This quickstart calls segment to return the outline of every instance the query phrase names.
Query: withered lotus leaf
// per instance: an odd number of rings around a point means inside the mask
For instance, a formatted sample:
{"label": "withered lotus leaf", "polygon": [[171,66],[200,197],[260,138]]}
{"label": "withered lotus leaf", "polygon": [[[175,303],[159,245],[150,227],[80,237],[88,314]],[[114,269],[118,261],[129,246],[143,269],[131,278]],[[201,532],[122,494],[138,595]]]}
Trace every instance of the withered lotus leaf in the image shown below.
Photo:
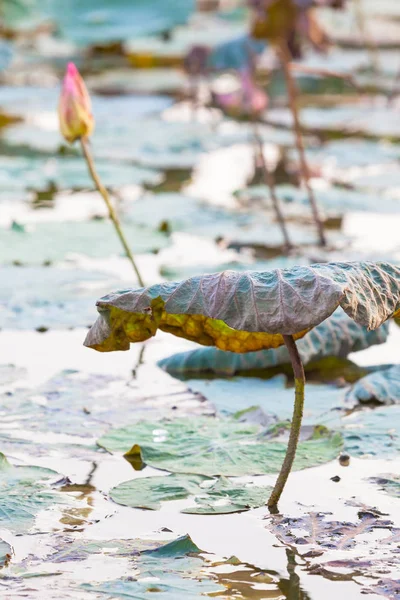
{"label": "withered lotus leaf", "polygon": [[228,271],[190,278],[181,282],[163,283],[140,289],[118,291],[99,300],[97,304],[99,316],[86,338],[85,345],[100,351],[128,350],[130,343],[143,341],[155,335],[158,329],[203,344],[238,353],[278,347],[284,343],[283,335],[291,335],[297,340],[327,318],[340,306],[355,322],[373,331],[389,318],[400,313],[400,268],[383,262],[350,262],[346,263],[327,263],[261,272],[242,272]]}

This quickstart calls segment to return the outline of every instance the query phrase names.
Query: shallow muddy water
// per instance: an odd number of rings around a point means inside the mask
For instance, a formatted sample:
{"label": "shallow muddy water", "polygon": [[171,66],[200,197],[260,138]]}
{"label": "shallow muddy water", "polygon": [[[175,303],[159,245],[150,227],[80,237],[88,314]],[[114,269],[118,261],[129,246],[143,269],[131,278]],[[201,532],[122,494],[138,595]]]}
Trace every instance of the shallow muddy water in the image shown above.
{"label": "shallow muddy water", "polygon": [[[158,2],[80,4],[71,0],[64,14],[50,1],[48,7],[7,14],[9,34],[0,46],[0,594],[5,598],[146,599],[153,593],[166,600],[205,598],[315,600],[400,598],[400,376],[387,377],[387,367],[400,365],[400,328],[392,320],[386,342],[306,366],[308,380],[299,467],[291,475],[275,516],[264,505],[276,477],[276,456],[268,466],[263,452],[283,453],[294,398],[289,366],[275,358],[262,374],[247,367],[228,377],[200,369],[174,377],[158,365],[162,359],[198,348],[195,343],[163,333],[124,352],[100,353],[82,346],[88,330],[97,317],[95,301],[108,292],[139,286],[91,182],[77,144],[68,148],[59,133],[56,109],[65,62],[74,59],[89,85],[97,127],[90,141],[100,176],[109,189],[147,285],[228,269],[261,271],[327,261],[383,261],[400,265],[400,154],[396,73],[400,65],[397,1],[364,2],[367,22],[381,67],[378,75],[371,72],[371,55],[356,35],[352,40],[353,9],[333,16],[320,11],[335,44],[326,58],[308,51],[301,63],[350,74],[364,89],[360,95],[346,82],[304,75],[299,78],[306,147],[312,182],[327,228],[328,247],[321,250],[304,190],[299,188],[299,166],[281,74],[271,74],[269,108],[257,123],[265,160],[273,173],[294,248],[287,256],[265,186],[256,167],[253,128],[247,121],[231,118],[209,103],[209,85],[224,86],[216,75],[200,84],[197,107],[187,98],[191,86],[182,68],[183,54],[193,42],[215,44],[234,38],[247,29],[243,11],[197,14],[186,23],[192,2]],[[243,475],[244,446],[259,450]],[[208,457],[225,456],[219,471],[210,475]],[[362,397],[375,384],[372,401],[354,400],[356,380]],[[261,80],[272,60],[268,50],[261,60]],[[195,470],[176,467],[189,456],[195,457]],[[59,25],[56,32],[40,24],[44,16]],[[359,379],[382,371],[383,382]],[[310,436],[318,425],[325,428],[317,441]],[[128,8],[132,29],[122,17]],[[124,456],[137,444],[142,451]],[[72,26],[78,12],[80,27]],[[386,38],[381,32],[391,22]]]}

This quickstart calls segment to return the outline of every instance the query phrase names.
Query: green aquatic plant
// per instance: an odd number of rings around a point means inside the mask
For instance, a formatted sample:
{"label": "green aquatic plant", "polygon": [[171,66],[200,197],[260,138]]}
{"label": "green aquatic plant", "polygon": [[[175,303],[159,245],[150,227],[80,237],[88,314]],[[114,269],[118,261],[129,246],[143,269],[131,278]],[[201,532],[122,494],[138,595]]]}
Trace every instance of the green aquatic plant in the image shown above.
{"label": "green aquatic plant", "polygon": [[287,451],[276,483],[268,502],[270,509],[276,508],[293,464],[300,433],[304,402],[305,375],[296,342],[333,313],[340,306],[355,322],[372,330],[377,328],[388,319],[400,315],[400,268],[386,263],[361,262],[357,263],[328,263],[262,272],[241,272],[229,271],[190,278],[181,282],[156,284],[150,287],[113,293],[97,302],[99,317],[87,335],[85,345],[100,351],[127,350],[131,343],[144,341],[155,335],[158,329],[202,344],[239,353],[272,348],[286,345],[295,377],[295,402]]}

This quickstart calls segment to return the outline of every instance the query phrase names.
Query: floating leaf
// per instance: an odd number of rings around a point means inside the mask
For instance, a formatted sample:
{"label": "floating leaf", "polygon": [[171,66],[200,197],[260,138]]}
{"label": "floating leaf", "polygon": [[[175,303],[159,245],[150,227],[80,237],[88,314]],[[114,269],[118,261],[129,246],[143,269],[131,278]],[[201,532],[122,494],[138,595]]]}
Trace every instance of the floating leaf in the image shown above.
{"label": "floating leaf", "polygon": [[400,364],[395,366],[381,370],[376,371],[364,377],[354,384],[353,388],[348,392],[347,401],[352,405],[358,403],[364,404],[371,403],[375,403],[388,405],[395,404],[400,404]]}
{"label": "floating leaf", "polygon": [[[322,146],[307,149],[307,155],[309,160],[313,166],[326,166],[332,174],[332,168],[336,174],[339,169],[348,169],[352,167],[365,167],[394,162],[400,158],[400,151],[398,146],[394,144],[390,144],[384,141],[378,141],[355,138],[342,139],[329,141]],[[379,202],[375,208],[379,209]]]}
{"label": "floating leaf", "polygon": [[195,7],[195,0],[169,0],[168,5],[162,0],[155,0],[150,4],[145,0],[135,0],[134,4],[126,0],[119,0],[111,4],[106,0],[88,0],[83,4],[78,0],[71,0],[67,6],[61,7],[56,0],[52,0],[46,17],[55,19],[63,35],[81,45],[92,44],[98,42],[104,43],[127,40],[134,37],[164,32],[181,23],[185,23]]}
{"label": "floating leaf", "polygon": [[383,490],[390,495],[400,499],[400,476],[395,474],[389,475],[382,475],[378,477],[373,477],[368,480],[377,484],[379,488]]}
{"label": "floating leaf", "polygon": [[339,305],[356,323],[374,330],[395,313],[400,308],[400,268],[384,263],[328,263],[260,273],[254,272],[239,273],[232,271],[192,278],[179,283],[164,283],[143,289],[121,291],[102,298],[97,304],[100,315],[85,340],[85,345],[101,351],[128,350],[131,342],[143,341],[155,335],[158,328],[205,345],[215,345],[221,349],[238,352],[245,352],[277,347],[283,344],[282,334],[292,335],[297,339],[330,316]]}
{"label": "floating leaf", "polygon": [[34,523],[38,512],[60,502],[59,496],[48,488],[46,490],[46,482],[57,479],[58,473],[49,469],[33,466],[14,466],[9,463],[4,455],[0,453],[0,527],[16,532],[26,532]]}
{"label": "floating leaf", "polygon": [[367,408],[363,410],[354,412],[343,419],[342,423],[345,446],[345,450],[351,455],[356,456],[364,456],[389,457],[397,455],[400,451],[400,405],[394,405],[380,408],[372,409]]}
{"label": "floating leaf", "polygon": [[[173,103],[173,99],[186,89],[187,81],[186,75],[182,70],[175,67],[159,66],[155,63],[150,69],[144,68],[132,69],[132,66],[111,69],[92,74],[86,78],[89,87],[96,93],[107,95],[117,94],[117,96],[130,95],[135,99],[139,99],[145,94],[167,94],[161,99],[167,104],[166,108]],[[136,63],[134,57],[129,56],[130,62]],[[127,123],[128,127],[135,126],[135,122]],[[117,157],[120,153],[120,149],[113,146],[117,152]],[[154,96],[147,96],[152,101],[154,101]],[[131,139],[131,144],[135,145],[135,141]],[[112,154],[112,149],[108,149],[108,153]],[[153,135],[150,132],[149,141]],[[102,149],[106,155],[107,149]],[[161,61],[161,65],[165,64]]]}
{"label": "floating leaf", "polygon": [[[280,427],[276,426],[268,431],[256,425],[251,425],[232,420],[199,417],[195,419],[176,419],[172,421],[162,421],[156,424],[144,421],[119,429],[111,430],[98,441],[99,445],[112,452],[126,452],[135,444],[140,445],[143,461],[148,465],[175,473],[186,473],[199,474],[211,477],[217,475],[235,476],[272,473],[279,470],[286,450],[286,443],[276,440],[283,431],[287,430],[287,424]],[[299,444],[294,466],[298,470],[326,462],[336,457],[342,445],[342,440],[340,434],[332,434],[325,428],[320,429],[316,427],[309,438]]]}
{"label": "floating leaf", "polygon": [[[220,414],[231,415],[258,405],[269,416],[276,415],[280,421],[291,418],[293,409],[293,389],[287,386],[286,376],[279,375],[267,380],[254,377],[237,377],[226,379],[191,379],[186,382],[190,389],[206,398],[217,410]],[[335,428],[340,411],[346,408],[344,401],[345,390],[334,386],[317,384],[310,384],[307,388],[304,415],[304,423],[311,425],[318,423],[328,424],[333,421]]]}
{"label": "floating leaf", "polygon": [[[211,407],[200,395],[189,392],[183,385],[171,381],[171,386],[167,387],[164,381],[152,388],[151,392],[143,390],[142,384],[129,386],[124,378],[107,374],[91,374],[67,369],[55,375],[48,381],[32,389],[18,389],[0,395],[0,437],[4,444],[9,443],[11,452],[15,444],[27,443],[26,432],[30,432],[29,452],[33,453],[35,448],[41,454],[49,452],[49,448],[53,445],[59,449],[69,443],[69,454],[73,445],[75,454],[80,446],[83,453],[88,453],[88,444],[95,449],[91,441],[102,435],[110,426],[121,426],[125,424],[127,413],[133,418],[153,418],[175,415],[178,402],[180,415],[193,415],[211,413]],[[57,435],[61,436],[62,444]]]}
{"label": "floating leaf", "polygon": [[74,561],[83,561],[94,555],[99,555],[103,554],[106,547],[108,557],[138,557],[140,553],[146,550],[154,550],[163,543],[150,540],[135,539],[123,540],[118,539],[104,540],[75,539],[61,537],[55,540],[54,546],[55,550],[50,556],[51,563],[60,563]]}
{"label": "floating leaf", "polygon": [[[14,261],[32,265],[49,261],[53,262],[62,260],[71,254],[80,254],[98,258],[113,255],[121,255],[121,244],[113,233],[111,221],[105,220],[97,221],[93,220],[87,222],[41,223],[37,224],[30,230],[21,232],[14,229],[1,230],[0,241],[0,254],[2,264],[10,263]],[[165,234],[129,223],[125,223],[124,229],[133,252],[140,253],[155,251],[168,245],[169,241]]]}
{"label": "floating leaf", "polygon": [[[344,450],[352,456],[392,457],[400,452],[400,406],[391,406],[374,409],[355,410],[349,414],[348,404],[345,400],[346,388],[339,388],[331,385],[311,384],[307,386],[303,420],[304,424],[309,426],[319,423],[342,434],[344,443]],[[190,389],[204,397],[215,406],[219,414],[230,415],[258,406],[273,419],[273,414],[278,422],[291,418],[293,409],[293,389],[286,387],[286,378],[280,375],[266,381],[259,378],[238,377],[227,379],[192,379],[186,382]]]}
{"label": "floating leaf", "polygon": [[215,480],[200,476],[192,475],[177,475],[173,474],[167,477],[149,477],[137,478],[118,485],[110,491],[110,496],[116,502],[126,506],[156,510],[160,508],[162,502],[167,501],[184,499],[194,495],[195,505],[184,509],[180,512],[195,514],[224,514],[244,511],[264,505],[268,498],[271,488],[234,482],[224,477]]}
{"label": "floating leaf", "polygon": [[[260,215],[255,212],[241,212],[223,207],[218,207],[206,202],[195,199],[185,194],[173,192],[159,193],[151,195],[145,195],[136,200],[128,214],[130,220],[135,223],[156,229],[165,228],[172,233],[178,231],[214,240],[223,238],[232,249],[247,247],[258,248],[260,254],[268,254],[269,249],[279,250],[282,246],[282,236],[276,225],[274,217],[266,214],[264,219],[260,219]],[[291,227],[291,234],[295,243],[299,245],[314,244],[312,229],[293,223]],[[296,264],[293,258],[285,258],[287,263]],[[198,259],[203,257],[200,251],[197,256],[191,257]],[[184,151],[184,156],[188,158],[188,153]],[[183,182],[178,181],[179,188]],[[173,266],[179,269],[179,264]]]}
{"label": "floating leaf", "polygon": [[[397,141],[400,136],[400,128],[395,122],[395,110],[384,108],[377,103],[373,105],[370,103],[361,105],[355,103],[328,108],[324,107],[304,107],[301,114],[303,127],[307,130],[326,131],[334,131],[347,132],[353,135],[357,133],[377,137],[386,137]],[[275,125],[288,126],[292,127],[292,115],[289,109],[276,108],[268,111],[268,121]]]}
{"label": "floating leaf", "polygon": [[[82,189],[92,189],[93,185],[83,159],[79,156],[53,157],[33,155],[4,156],[0,157],[0,166],[2,173],[2,191],[3,197],[7,198],[10,193],[19,194],[21,200],[25,200],[27,190],[45,190],[51,183],[57,190]],[[161,174],[153,169],[130,164],[122,161],[118,162],[100,158],[97,162],[99,173],[105,185],[115,189],[125,185],[139,185],[143,184],[156,185],[162,181]],[[41,134],[40,129],[37,133],[40,139]]]}
{"label": "floating leaf", "polygon": [[[316,361],[327,356],[347,357],[349,353],[365,349],[372,345],[386,342],[388,334],[388,324],[386,323],[376,330],[369,331],[349,318],[342,310],[338,309],[332,316],[319,325],[297,343],[299,354],[305,367],[310,361]],[[214,348],[202,348],[189,352],[176,354],[159,361],[159,366],[172,374],[179,374],[205,372],[209,371],[218,374],[231,375],[237,372],[265,370],[269,367],[284,364],[290,364],[290,359],[286,346],[252,353],[242,354],[227,352]]]}
{"label": "floating leaf", "polygon": [[[0,289],[0,327],[10,329],[36,329],[40,327],[84,327],[90,324],[93,319],[92,305],[94,299],[100,290],[105,289],[110,285],[110,276],[106,274],[66,268],[46,267],[24,267],[0,266],[0,276],[3,283]],[[115,276],[116,285],[120,284],[120,280]],[[0,367],[0,381],[2,373]]]}
{"label": "floating leaf", "polygon": [[170,543],[152,550],[142,552],[139,557],[135,560],[134,565],[138,572],[136,577],[128,577],[99,584],[82,584],[81,588],[115,598],[131,598],[137,600],[148,600],[150,593],[156,593],[158,598],[165,600],[175,600],[180,597],[190,600],[204,600],[204,596],[214,593],[223,592],[224,588],[216,581],[214,576],[204,568],[206,564],[199,554],[201,552],[188,536],[184,536]]}
{"label": "floating leaf", "polygon": [[[379,194],[368,194],[346,189],[342,187],[334,187],[323,190],[316,191],[318,201],[325,210],[337,212],[354,211],[382,212],[397,213],[399,209],[399,202],[396,198],[386,197]],[[307,195],[304,190],[290,186],[277,186],[276,191],[279,198],[286,203],[299,203],[307,206]]]}

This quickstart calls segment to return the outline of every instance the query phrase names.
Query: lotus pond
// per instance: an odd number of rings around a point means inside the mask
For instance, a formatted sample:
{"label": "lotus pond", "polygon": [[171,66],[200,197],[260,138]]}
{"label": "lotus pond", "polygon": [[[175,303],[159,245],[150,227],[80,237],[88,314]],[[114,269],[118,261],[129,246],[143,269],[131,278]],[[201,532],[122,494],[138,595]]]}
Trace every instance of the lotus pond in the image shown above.
{"label": "lotus pond", "polygon": [[[400,599],[400,300],[394,289],[383,298],[379,268],[389,269],[393,282],[400,266],[400,10],[397,1],[349,0],[341,10],[320,6],[314,13],[332,43],[322,55],[308,39],[301,57],[293,61],[309,178],[305,177],[283,71],[269,42],[251,39],[247,2],[234,1],[156,0],[75,1],[6,0],[1,5],[0,28],[0,595],[6,599],[147,599],[155,592],[160,599],[317,600]],[[239,326],[228,288],[206,286],[205,274],[234,271],[242,282],[272,271],[293,282],[349,261],[359,266],[349,279],[357,291],[350,302],[332,296],[322,304],[310,296],[301,311],[283,283],[284,318],[303,324],[296,343],[307,380],[304,412],[295,461],[277,510],[271,513],[266,506],[286,452],[293,407],[294,381],[289,352],[279,332],[279,347],[262,346],[256,325]],[[111,307],[120,305],[140,287],[85,164],[79,143],[68,145],[60,134],[57,109],[65,64],[75,62],[89,89],[96,126],[89,143],[100,178],[108,191],[144,281],[167,304],[171,294],[180,310],[156,321],[157,305],[141,317],[147,328],[142,338],[131,322],[127,343]],[[253,91],[266,90],[269,98],[256,115],[241,114],[232,103],[241,93],[241,75],[249,60],[248,47],[258,60]],[[178,319],[196,303],[195,280],[207,300],[220,293],[219,319]],[[129,352],[95,352],[83,345],[86,337],[94,347],[109,343],[102,322],[88,333],[98,317],[96,303],[101,298],[100,315],[110,308],[113,345],[131,345]],[[194,46],[208,49],[208,70],[193,73],[187,58]],[[321,247],[306,183],[314,192],[327,244]],[[265,174],[273,174],[274,190],[290,243],[288,249]],[[379,327],[367,327],[356,317],[367,306]],[[250,315],[258,314],[260,295],[242,300]],[[228,331],[246,330],[246,339],[230,339]],[[182,298],[185,284],[193,295]],[[224,352],[245,347],[246,353]]]}

